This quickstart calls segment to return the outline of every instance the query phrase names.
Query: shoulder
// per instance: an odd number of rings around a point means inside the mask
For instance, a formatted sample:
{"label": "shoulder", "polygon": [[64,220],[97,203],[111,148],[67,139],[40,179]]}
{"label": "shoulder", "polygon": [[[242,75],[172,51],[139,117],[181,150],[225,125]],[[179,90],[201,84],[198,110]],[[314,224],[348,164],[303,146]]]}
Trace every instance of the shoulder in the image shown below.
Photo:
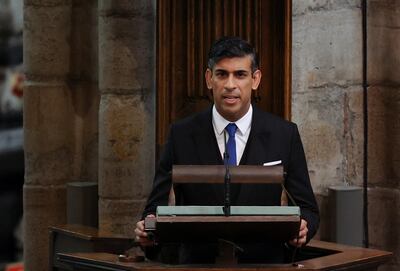
{"label": "shoulder", "polygon": [[292,131],[297,130],[297,125],[294,123],[290,121],[284,119],[276,115],[263,111],[260,109],[254,106],[254,113],[253,118],[254,124],[258,126],[258,128],[271,130],[272,131],[280,131],[284,130],[287,131]]}
{"label": "shoulder", "polygon": [[211,107],[203,111],[194,114],[184,118],[175,122],[171,125],[171,131],[173,131],[183,133],[190,133],[199,129],[201,129],[206,126],[210,125],[212,121],[212,112]]}

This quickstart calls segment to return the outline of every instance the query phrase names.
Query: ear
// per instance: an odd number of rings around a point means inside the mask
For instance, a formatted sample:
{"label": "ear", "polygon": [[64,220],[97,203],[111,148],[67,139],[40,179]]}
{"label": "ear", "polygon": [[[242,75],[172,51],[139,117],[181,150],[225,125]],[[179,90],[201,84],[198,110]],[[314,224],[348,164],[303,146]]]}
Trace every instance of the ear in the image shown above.
{"label": "ear", "polygon": [[253,74],[252,77],[253,81],[252,84],[252,88],[253,90],[257,89],[260,83],[262,75],[260,70],[256,70]]}
{"label": "ear", "polygon": [[205,73],[205,77],[207,88],[211,90],[212,88],[211,80],[212,76],[212,72],[208,67]]}

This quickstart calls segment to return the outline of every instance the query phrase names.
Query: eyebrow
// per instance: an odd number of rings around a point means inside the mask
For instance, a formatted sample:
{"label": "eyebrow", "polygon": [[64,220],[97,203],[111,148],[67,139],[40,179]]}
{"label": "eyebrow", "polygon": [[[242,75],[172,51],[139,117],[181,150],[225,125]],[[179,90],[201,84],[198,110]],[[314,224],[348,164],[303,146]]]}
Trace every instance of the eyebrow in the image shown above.
{"label": "eyebrow", "polygon": [[[237,70],[233,71],[233,73],[244,72],[248,73],[252,72],[250,70],[246,70],[240,69],[241,70]],[[227,70],[223,69],[215,69],[214,72],[227,72]]]}

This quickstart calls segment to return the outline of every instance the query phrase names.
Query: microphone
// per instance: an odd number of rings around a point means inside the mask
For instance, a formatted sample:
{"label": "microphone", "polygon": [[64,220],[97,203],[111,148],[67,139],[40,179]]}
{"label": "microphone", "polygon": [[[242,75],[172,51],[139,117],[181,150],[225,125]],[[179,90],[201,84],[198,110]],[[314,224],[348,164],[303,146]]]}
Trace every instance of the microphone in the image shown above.
{"label": "microphone", "polygon": [[223,152],[225,170],[224,183],[224,198],[225,198],[223,210],[225,216],[230,216],[231,211],[230,208],[230,185],[231,177],[229,169],[228,158],[229,160],[229,154],[227,151],[226,135],[226,131],[224,129],[224,154]]}

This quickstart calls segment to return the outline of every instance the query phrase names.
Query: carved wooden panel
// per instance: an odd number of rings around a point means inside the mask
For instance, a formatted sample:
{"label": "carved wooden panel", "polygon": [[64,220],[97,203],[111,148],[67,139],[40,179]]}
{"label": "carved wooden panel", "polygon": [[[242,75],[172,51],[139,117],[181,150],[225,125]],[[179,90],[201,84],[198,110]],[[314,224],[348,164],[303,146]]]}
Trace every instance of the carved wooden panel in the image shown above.
{"label": "carved wooden panel", "polygon": [[204,72],[207,66],[207,55],[212,42],[222,36],[238,36],[247,40],[256,47],[260,60],[260,67],[263,75],[259,89],[253,93],[253,101],[261,108],[286,118],[290,119],[291,45],[291,0],[158,0],[157,5],[157,130],[157,146],[164,144],[166,139],[170,123],[201,110],[210,105],[209,90],[205,87]]}

